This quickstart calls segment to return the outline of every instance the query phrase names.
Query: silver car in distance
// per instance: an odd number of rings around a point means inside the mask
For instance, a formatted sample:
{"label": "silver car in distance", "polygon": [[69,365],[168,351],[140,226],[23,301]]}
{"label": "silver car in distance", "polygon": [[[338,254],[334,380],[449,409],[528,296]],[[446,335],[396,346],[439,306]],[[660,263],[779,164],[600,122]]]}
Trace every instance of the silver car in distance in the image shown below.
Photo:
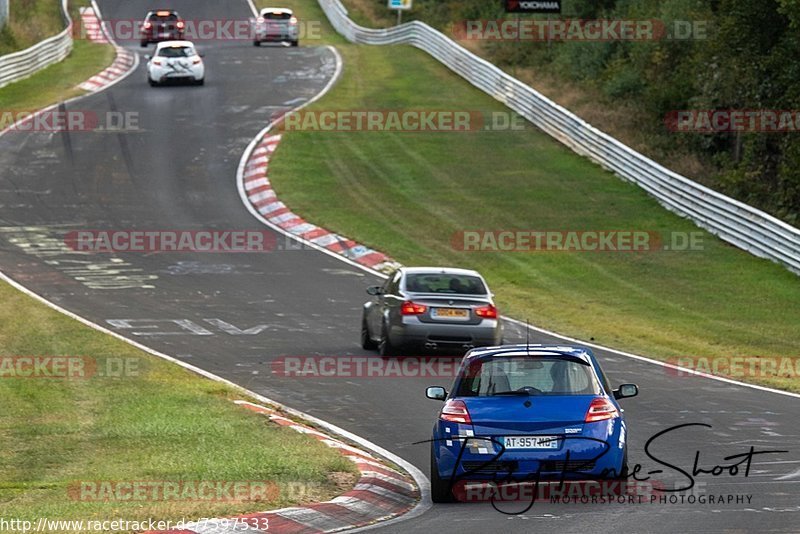
{"label": "silver car in distance", "polygon": [[453,268],[415,267],[399,269],[389,277],[383,285],[368,288],[367,293],[373,297],[363,307],[361,334],[361,343],[364,349],[378,349],[382,356],[398,355],[405,350],[450,350],[462,353],[474,347],[502,345],[502,326],[491,294],[483,277],[476,271]]}

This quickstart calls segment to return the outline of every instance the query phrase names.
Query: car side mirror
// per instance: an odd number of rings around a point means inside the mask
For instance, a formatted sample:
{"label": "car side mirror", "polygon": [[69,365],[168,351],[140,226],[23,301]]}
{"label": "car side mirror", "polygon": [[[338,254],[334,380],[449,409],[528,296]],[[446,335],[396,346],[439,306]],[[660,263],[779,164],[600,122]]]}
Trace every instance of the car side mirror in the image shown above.
{"label": "car side mirror", "polygon": [[633,397],[638,395],[638,386],[634,384],[621,384],[618,389],[613,392],[615,399],[619,399]]}
{"label": "car side mirror", "polygon": [[370,295],[380,295],[381,293],[381,287],[379,286],[372,286],[367,288],[366,292]]}
{"label": "car side mirror", "polygon": [[204,57],[207,55],[203,52],[199,52],[198,55],[200,57]]}
{"label": "car side mirror", "polygon": [[433,400],[439,400],[443,401],[446,399],[447,395],[445,388],[438,386],[433,386],[426,389],[426,397]]}
{"label": "car side mirror", "polygon": [[145,59],[149,61],[151,58],[152,57],[148,54],[144,56]]}

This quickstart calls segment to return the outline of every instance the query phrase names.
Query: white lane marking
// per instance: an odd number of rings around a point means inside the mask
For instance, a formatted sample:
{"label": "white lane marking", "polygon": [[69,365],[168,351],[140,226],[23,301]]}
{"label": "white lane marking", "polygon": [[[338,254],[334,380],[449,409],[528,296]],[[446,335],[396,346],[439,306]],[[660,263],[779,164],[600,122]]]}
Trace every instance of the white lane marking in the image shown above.
{"label": "white lane marking", "polygon": [[[358,532],[366,530],[385,527],[420,516],[432,506],[430,498],[430,482],[424,473],[414,465],[395,454],[363,438],[341,428],[309,415],[292,409],[287,406],[267,400],[267,402],[277,405],[289,413],[293,412],[325,428],[358,444],[398,465],[412,476],[420,490],[421,498],[412,510],[397,518],[351,531]],[[244,189],[244,177],[245,167],[253,151],[275,124],[271,122],[247,146],[240,161],[236,176],[236,184],[242,201],[248,211],[263,224],[296,241],[369,273],[375,273],[375,271],[326,249],[310,241],[286,231],[263,217],[261,212],[251,205]],[[319,93],[293,110],[296,111],[317,101],[330,91],[341,75],[342,69],[342,58],[333,46],[326,47],[335,56],[335,70],[332,77]],[[256,16],[257,12],[252,4],[252,0],[247,0]]]}

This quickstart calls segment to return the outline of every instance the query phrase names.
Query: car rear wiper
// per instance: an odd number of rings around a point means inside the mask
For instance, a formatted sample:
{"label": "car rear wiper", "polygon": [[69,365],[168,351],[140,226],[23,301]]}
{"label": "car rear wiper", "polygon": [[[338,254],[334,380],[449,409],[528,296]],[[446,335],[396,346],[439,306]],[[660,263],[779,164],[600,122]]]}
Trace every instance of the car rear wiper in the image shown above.
{"label": "car rear wiper", "polygon": [[529,391],[525,390],[520,391],[518,390],[508,390],[510,391],[506,391],[496,392],[492,393],[492,396],[506,395],[517,396],[530,396],[531,394]]}

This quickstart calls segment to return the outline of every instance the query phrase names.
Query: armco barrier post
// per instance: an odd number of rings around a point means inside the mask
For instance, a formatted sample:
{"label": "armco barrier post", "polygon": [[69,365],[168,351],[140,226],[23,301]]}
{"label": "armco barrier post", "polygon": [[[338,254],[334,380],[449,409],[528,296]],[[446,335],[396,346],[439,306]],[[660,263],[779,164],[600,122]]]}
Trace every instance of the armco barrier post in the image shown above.
{"label": "armco barrier post", "polygon": [[9,13],[9,0],[0,0],[0,30],[4,27],[8,19]]}

